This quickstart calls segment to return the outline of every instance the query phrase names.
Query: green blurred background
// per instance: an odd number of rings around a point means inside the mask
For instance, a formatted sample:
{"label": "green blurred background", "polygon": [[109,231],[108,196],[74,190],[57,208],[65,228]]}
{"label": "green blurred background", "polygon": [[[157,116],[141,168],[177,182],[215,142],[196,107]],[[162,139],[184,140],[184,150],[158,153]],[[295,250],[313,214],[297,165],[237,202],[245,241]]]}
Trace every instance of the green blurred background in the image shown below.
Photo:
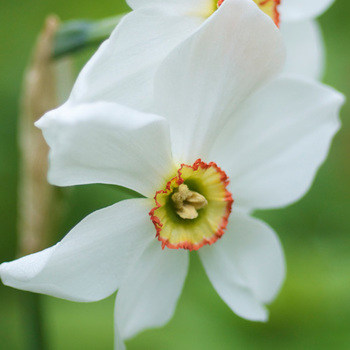
{"label": "green blurred background", "polygon": [[[266,220],[278,233],[284,247],[288,269],[286,282],[276,301],[270,306],[271,316],[267,324],[247,322],[234,315],[216,294],[208,281],[195,253],[191,253],[191,265],[186,284],[174,317],[169,324],[160,329],[146,331],[127,343],[128,350],[145,349],[247,349],[350,349],[350,235],[350,167],[349,163],[350,135],[350,107],[347,103],[342,111],[343,127],[335,139],[328,159],[321,169],[309,193],[299,202],[285,209],[259,213],[255,214]],[[0,179],[2,199],[0,203],[0,220],[2,227],[0,238],[0,262],[14,259],[16,246],[16,198],[18,171],[18,152],[16,138],[18,103],[22,76],[33,44],[47,14],[56,12],[62,20],[78,18],[101,18],[128,10],[123,1],[111,0],[0,0],[0,104],[1,112],[0,143]],[[98,303],[82,304],[70,302],[43,296],[45,329],[50,345],[49,350],[113,349],[113,310],[114,296]],[[327,49],[327,68],[324,81],[350,96],[350,23],[349,19],[350,2],[338,0],[330,10],[320,19]],[[26,349],[24,334],[26,329],[19,301],[23,293],[0,285],[0,348],[6,350]],[[116,194],[105,187],[96,185],[75,188],[71,191],[66,210],[65,220],[60,231],[64,233],[92,210],[114,203]],[[76,55],[78,62],[85,61],[90,53]]]}

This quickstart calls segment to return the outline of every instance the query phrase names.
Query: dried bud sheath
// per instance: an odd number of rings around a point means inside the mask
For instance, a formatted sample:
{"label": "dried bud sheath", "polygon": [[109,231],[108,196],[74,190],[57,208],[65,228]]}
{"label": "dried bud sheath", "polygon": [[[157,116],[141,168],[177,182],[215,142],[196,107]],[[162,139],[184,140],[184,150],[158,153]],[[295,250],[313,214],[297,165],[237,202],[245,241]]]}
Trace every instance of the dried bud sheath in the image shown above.
{"label": "dried bud sheath", "polygon": [[46,20],[42,33],[38,37],[31,60],[24,77],[19,120],[19,142],[20,154],[18,200],[18,255],[20,256],[32,253],[47,247],[49,239],[48,235],[52,230],[57,210],[53,207],[57,206],[57,189],[47,183],[48,155],[48,147],[40,131],[34,126],[34,122],[49,110],[54,108],[58,105],[56,83],[55,64],[51,58],[55,33],[60,25],[57,16],[49,16]]}

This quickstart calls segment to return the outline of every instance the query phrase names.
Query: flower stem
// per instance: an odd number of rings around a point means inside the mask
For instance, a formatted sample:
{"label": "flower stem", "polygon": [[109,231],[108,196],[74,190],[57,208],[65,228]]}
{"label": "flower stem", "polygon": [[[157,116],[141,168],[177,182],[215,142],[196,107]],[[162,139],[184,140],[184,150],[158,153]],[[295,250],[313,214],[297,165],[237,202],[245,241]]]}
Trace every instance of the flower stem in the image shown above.
{"label": "flower stem", "polygon": [[53,57],[58,58],[62,56],[76,52],[87,47],[99,44],[104,40],[108,38],[112,31],[124,16],[124,14],[107,18],[100,20],[74,20],[63,23],[56,34],[54,44]]}
{"label": "flower stem", "polygon": [[42,314],[41,295],[27,292],[21,292],[21,307],[23,323],[23,328],[25,331],[24,336],[24,340],[25,348],[29,350],[48,350],[48,345],[45,336],[44,337],[45,332],[43,319]]}

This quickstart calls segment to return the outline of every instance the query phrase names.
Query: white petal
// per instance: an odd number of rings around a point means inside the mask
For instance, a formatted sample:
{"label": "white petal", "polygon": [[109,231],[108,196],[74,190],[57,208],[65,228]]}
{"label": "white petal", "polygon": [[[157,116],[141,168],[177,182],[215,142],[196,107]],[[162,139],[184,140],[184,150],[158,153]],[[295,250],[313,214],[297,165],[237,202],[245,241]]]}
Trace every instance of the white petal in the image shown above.
{"label": "white petal", "polygon": [[221,239],[211,246],[204,247],[199,250],[199,254],[207,274],[214,287],[220,296],[237,315],[250,320],[265,321],[269,314],[263,304],[272,302],[280,288],[285,276],[285,266],[282,248],[276,235],[272,229],[262,222],[238,212],[233,209],[227,231]]}
{"label": "white petal", "polygon": [[172,160],[167,121],[163,118],[154,115],[142,113],[113,103],[102,102],[90,104],[84,104],[71,107],[64,106],[45,115],[36,125],[42,129],[46,140],[51,148],[50,157],[49,182],[59,186],[93,183],[102,183],[115,184],[127,187],[139,192],[146,196],[151,196],[168,180],[167,176],[175,170]]}
{"label": "white petal", "polygon": [[210,17],[200,29],[190,38],[170,53],[157,72],[155,89],[156,111],[170,121],[174,156],[179,161],[189,163],[200,157],[206,159],[213,142],[218,134],[239,104],[255,89],[278,72],[284,60],[284,51],[280,33],[269,17],[265,16],[251,0],[226,0],[214,15]]}
{"label": "white petal", "polygon": [[119,331],[118,327],[115,326],[114,339],[114,350],[126,350],[126,345],[125,347],[124,341],[121,336]]}
{"label": "white petal", "polygon": [[112,34],[109,40],[103,43],[96,53],[82,70],[74,86],[70,99],[71,104],[99,101],[109,101],[119,103],[142,110],[147,109],[151,103],[153,91],[153,79],[155,70],[163,58],[179,43],[197,28],[203,20],[197,17],[168,15],[154,11],[135,11],[124,17]]}
{"label": "white petal", "polygon": [[156,0],[127,0],[128,5],[134,10],[147,8],[154,11],[160,10],[167,11],[171,11],[174,13],[178,12],[189,15],[194,14],[205,13],[209,16],[216,6],[215,1],[211,0]]}
{"label": "white petal", "polygon": [[188,252],[184,250],[176,250],[166,249],[162,250],[161,243],[157,241],[153,241],[129,270],[127,276],[118,292],[116,304],[116,318],[115,323],[117,331],[124,340],[129,338],[141,331],[148,328],[161,326],[170,320],[175,310],[176,304],[181,292],[187,272],[188,266]]}
{"label": "white petal", "polygon": [[297,21],[314,18],[318,16],[324,12],[333,4],[334,0],[282,0],[279,9],[281,17],[281,23],[289,21]]}
{"label": "white petal", "polygon": [[315,79],[321,79],[324,68],[324,48],[321,30],[317,22],[312,20],[299,21],[301,22],[285,23],[281,23],[281,31],[286,43],[287,55],[286,65],[284,71],[284,72],[292,74],[298,74]]}
{"label": "white petal", "polygon": [[222,133],[220,141],[213,150],[211,159],[215,160],[228,174],[231,182],[229,187],[237,206],[248,209],[259,208],[274,208],[288,205],[302,197],[310,187],[316,172],[327,156],[332,139],[340,126],[338,115],[339,109],[344,101],[343,95],[320,83],[289,77],[281,77],[259,91],[247,101],[233,123]]}
{"label": "white petal", "polygon": [[0,275],[3,283],[16,288],[50,295],[74,301],[93,301],[102,299],[110,295],[119,287],[128,267],[149,242],[154,239],[155,231],[152,223],[149,218],[148,213],[152,206],[151,199],[133,199],[117,203],[112,206],[95,212],[88,216],[72,229],[62,241],[52,247],[37,253],[29,255],[9,263],[0,264]]}

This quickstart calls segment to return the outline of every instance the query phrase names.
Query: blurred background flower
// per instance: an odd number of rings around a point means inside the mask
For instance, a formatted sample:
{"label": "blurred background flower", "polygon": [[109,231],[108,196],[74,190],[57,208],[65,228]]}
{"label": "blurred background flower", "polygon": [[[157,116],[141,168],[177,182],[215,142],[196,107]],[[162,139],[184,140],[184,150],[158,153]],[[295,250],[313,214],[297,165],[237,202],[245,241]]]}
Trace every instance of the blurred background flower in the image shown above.
{"label": "blurred background flower", "polygon": [[[298,349],[319,350],[332,348],[345,349],[350,346],[350,334],[348,328],[350,321],[349,284],[350,266],[350,215],[350,168],[349,161],[350,139],[350,107],[346,104],[342,112],[343,128],[336,137],[328,159],[321,169],[310,192],[299,202],[285,209],[259,212],[255,215],[264,219],[279,233],[286,255],[288,271],[286,283],[279,296],[270,308],[270,320],[267,324],[253,323],[241,319],[233,314],[212,288],[197,258],[196,253],[192,253],[190,271],[174,318],[164,328],[147,331],[127,343],[129,349],[233,349]],[[1,194],[0,215],[2,230],[0,237],[0,262],[14,259],[16,250],[16,229],[18,158],[16,135],[17,127],[18,103],[23,74],[36,38],[47,14],[55,12],[64,20],[79,18],[101,18],[129,10],[123,1],[101,0],[97,3],[93,0],[50,0],[34,0],[26,2],[20,0],[0,3],[0,65],[1,69],[0,88],[1,121],[0,134],[0,160]],[[113,297],[95,304],[78,304],[44,296],[44,323],[51,349],[113,349]],[[350,4],[344,1],[337,1],[320,19],[327,52],[324,81],[350,96],[350,48],[348,41],[350,26],[348,19]],[[91,211],[110,205],[119,199],[114,191],[102,185],[79,186],[71,191],[65,209],[65,219],[57,232],[65,233]],[[1,348],[8,350],[25,350],[23,334],[25,330],[22,313],[18,301],[21,292],[0,285],[0,330]],[[74,62],[77,72],[93,51],[76,54]]]}

